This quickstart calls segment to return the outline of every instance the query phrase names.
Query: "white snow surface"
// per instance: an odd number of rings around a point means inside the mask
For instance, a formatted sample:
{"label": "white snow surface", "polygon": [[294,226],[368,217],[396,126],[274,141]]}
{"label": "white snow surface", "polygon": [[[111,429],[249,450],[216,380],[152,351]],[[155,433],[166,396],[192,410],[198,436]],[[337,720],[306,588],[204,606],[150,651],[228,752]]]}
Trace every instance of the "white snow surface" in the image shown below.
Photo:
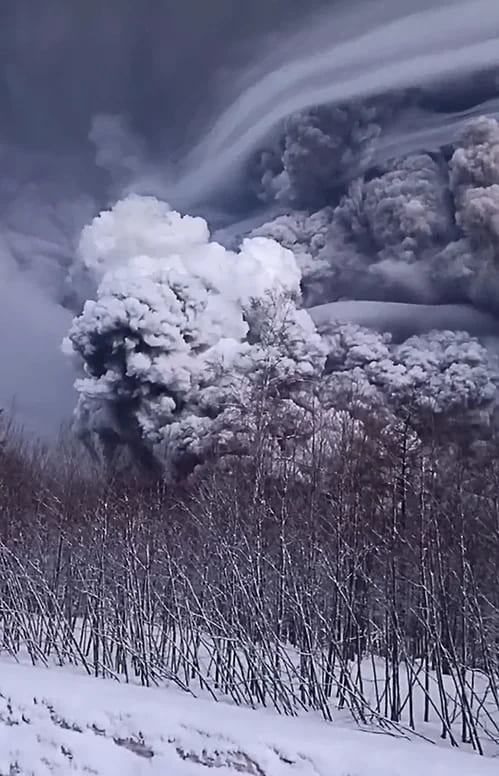
{"label": "white snow surface", "polygon": [[499,762],[456,750],[444,749],[420,740],[410,741],[377,731],[367,732],[325,723],[311,716],[300,718],[279,717],[268,711],[254,711],[187,695],[176,689],[144,688],[75,674],[64,669],[25,666],[5,661],[0,663],[0,776],[48,776],[52,774],[94,774],[98,776],[197,776],[214,771],[220,774],[250,774],[254,776],[416,776],[496,776]]}

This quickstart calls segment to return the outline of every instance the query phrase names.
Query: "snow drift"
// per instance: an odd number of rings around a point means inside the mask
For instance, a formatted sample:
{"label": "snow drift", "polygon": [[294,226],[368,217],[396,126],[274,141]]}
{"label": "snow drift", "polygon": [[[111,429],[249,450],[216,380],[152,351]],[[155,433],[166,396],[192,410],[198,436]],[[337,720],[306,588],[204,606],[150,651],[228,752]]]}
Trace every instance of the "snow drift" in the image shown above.
{"label": "snow drift", "polygon": [[435,776],[452,776],[456,773],[472,773],[476,776],[491,776],[497,772],[494,760],[439,748],[425,742],[371,732],[362,732],[305,718],[297,719],[278,717],[267,711],[253,711],[186,696],[175,690],[143,688],[75,675],[60,669],[45,669],[2,663],[0,669],[0,772],[27,776],[44,776],[48,773],[93,773],[99,776],[161,774],[196,776],[214,768],[245,774],[275,776],[298,773],[304,776],[329,776],[333,773],[356,776],[400,776],[409,772],[408,762],[414,762],[414,772]]}

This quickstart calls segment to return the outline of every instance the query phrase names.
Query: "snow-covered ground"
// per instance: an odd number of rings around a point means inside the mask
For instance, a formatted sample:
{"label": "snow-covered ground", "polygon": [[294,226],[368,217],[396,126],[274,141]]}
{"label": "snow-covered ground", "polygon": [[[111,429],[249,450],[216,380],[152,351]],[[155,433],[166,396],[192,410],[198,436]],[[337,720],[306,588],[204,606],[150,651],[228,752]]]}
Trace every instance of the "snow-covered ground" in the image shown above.
{"label": "snow-covered ground", "polygon": [[419,740],[409,741],[377,731],[363,732],[305,717],[300,719],[279,717],[268,711],[253,711],[190,696],[174,689],[149,689],[78,675],[62,669],[35,668],[0,661],[0,776],[47,776],[51,774],[96,774],[100,776],[199,776],[215,768],[221,774],[248,774],[255,776],[445,776],[495,776],[499,771],[498,761],[436,746]]}

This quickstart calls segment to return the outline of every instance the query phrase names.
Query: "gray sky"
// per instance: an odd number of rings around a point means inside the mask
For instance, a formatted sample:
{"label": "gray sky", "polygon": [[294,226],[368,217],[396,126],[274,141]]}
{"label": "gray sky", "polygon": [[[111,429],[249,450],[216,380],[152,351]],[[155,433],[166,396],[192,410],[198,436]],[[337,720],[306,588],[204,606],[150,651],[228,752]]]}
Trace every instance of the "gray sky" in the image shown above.
{"label": "gray sky", "polygon": [[292,25],[300,14],[309,17],[314,8],[332,4],[326,0],[255,0],[244,2],[233,0],[101,0],[3,0],[0,6],[1,121],[11,134],[36,143],[52,144],[85,137],[91,117],[100,112],[128,113],[142,132],[163,135],[166,129],[177,135],[204,105],[210,104],[235,64],[251,60],[255,44]]}

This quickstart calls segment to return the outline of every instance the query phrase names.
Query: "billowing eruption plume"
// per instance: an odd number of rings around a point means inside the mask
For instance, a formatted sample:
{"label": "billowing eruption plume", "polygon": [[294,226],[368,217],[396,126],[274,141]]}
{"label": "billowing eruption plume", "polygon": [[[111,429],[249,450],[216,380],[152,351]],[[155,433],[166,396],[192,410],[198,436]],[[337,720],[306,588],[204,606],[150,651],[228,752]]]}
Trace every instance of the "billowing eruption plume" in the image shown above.
{"label": "billowing eruption plume", "polygon": [[82,433],[97,432],[109,446],[123,440],[148,461],[155,446],[164,446],[168,465],[187,469],[241,425],[236,415],[244,406],[243,398],[264,368],[271,364],[276,378],[289,387],[299,379],[316,375],[325,357],[321,344],[307,311],[297,309],[300,275],[293,254],[274,241],[263,238],[245,239],[237,256],[211,240],[207,225],[201,218],[182,217],[157,199],[131,196],[100,216],[83,232],[79,255],[89,271],[101,278],[95,302],[86,302],[82,315],[74,321],[67,343],[85,362],[86,376],[76,383],[79,394],[78,423]]}
{"label": "billowing eruption plume", "polygon": [[[165,461],[167,469],[188,469],[214,446],[244,450],[250,419],[240,420],[255,391],[267,391],[281,420],[310,411],[310,392],[334,415],[339,387],[352,383],[386,409],[425,391],[416,381],[414,350],[434,353],[431,362],[456,393],[458,407],[490,406],[490,385],[477,376],[482,368],[495,383],[494,355],[498,350],[497,238],[499,69],[499,5],[493,0],[405,0],[343,2],[284,0],[255,0],[235,16],[227,13],[231,0],[143,3],[51,2],[49,11],[33,0],[7,0],[0,12],[0,57],[5,75],[0,86],[0,236],[2,336],[0,358],[9,366],[0,385],[2,407],[14,397],[22,418],[54,430],[74,402],[70,361],[64,364],[56,349],[75,314],[68,346],[85,372],[78,383],[78,429],[110,448],[124,441],[148,462]],[[354,353],[389,352],[382,368],[374,355],[350,370],[350,360],[333,357],[339,331]],[[450,407],[446,391],[435,390],[437,408]],[[468,393],[453,381],[470,371]],[[412,374],[394,390],[394,374]],[[96,67],[87,67],[90,47]]]}
{"label": "billowing eruption plume", "polygon": [[[441,154],[413,154],[386,163],[382,171],[355,179],[338,202],[314,212],[302,211],[281,216],[256,229],[254,234],[271,236],[295,252],[303,274],[302,286],[307,307],[348,299],[445,305],[447,321],[448,305],[472,305],[493,316],[499,315],[496,260],[499,243],[498,221],[499,125],[495,119],[479,118],[469,123],[449,160]],[[476,315],[476,333],[497,334],[497,329],[491,317]],[[468,329],[473,314],[468,310],[463,321],[463,329]],[[434,327],[439,329],[437,309],[433,317]],[[458,328],[459,311],[456,307],[454,328]]]}
{"label": "billowing eruption plume", "polygon": [[390,100],[371,101],[349,103],[343,106],[326,105],[299,112],[286,119],[279,149],[273,152],[267,151],[262,154],[260,164],[262,169],[261,194],[264,198],[272,197],[299,207],[311,207],[323,204],[345,182],[365,172],[370,166],[375,155],[376,143],[381,134],[383,117],[388,114],[391,106]]}
{"label": "billowing eruption plume", "polygon": [[[275,443],[285,437],[284,427],[291,419],[305,425],[312,397],[322,397],[322,409],[334,413],[337,401],[345,390],[381,407],[395,409],[406,403],[419,411],[483,413],[491,420],[499,374],[486,349],[466,332],[437,331],[411,336],[401,343],[393,342],[391,336],[359,325],[347,315],[335,316],[335,304],[326,305],[327,315],[321,320],[316,308],[304,309],[301,293],[302,269],[313,265],[314,255],[293,252],[273,238],[258,236],[244,239],[237,253],[211,240],[205,220],[181,215],[156,198],[131,195],[97,217],[82,233],[78,260],[98,285],[96,301],[88,301],[72,326],[65,347],[83,362],[85,374],[76,384],[79,395],[77,423],[80,434],[90,442],[98,437],[109,451],[123,442],[148,466],[159,467],[174,476],[185,473],[214,452],[243,452],[254,421],[251,409],[259,390],[273,398]],[[312,223],[328,226],[326,239],[319,238],[319,276],[321,252],[331,247],[329,230],[350,228],[349,241],[380,262],[418,263],[438,249],[452,224],[439,166],[424,156],[394,164],[380,179],[366,182],[360,207],[355,211],[345,202]],[[297,220],[304,244],[317,238],[313,228],[304,231],[306,220],[302,214]],[[267,230],[277,236],[287,236],[281,221]]]}

